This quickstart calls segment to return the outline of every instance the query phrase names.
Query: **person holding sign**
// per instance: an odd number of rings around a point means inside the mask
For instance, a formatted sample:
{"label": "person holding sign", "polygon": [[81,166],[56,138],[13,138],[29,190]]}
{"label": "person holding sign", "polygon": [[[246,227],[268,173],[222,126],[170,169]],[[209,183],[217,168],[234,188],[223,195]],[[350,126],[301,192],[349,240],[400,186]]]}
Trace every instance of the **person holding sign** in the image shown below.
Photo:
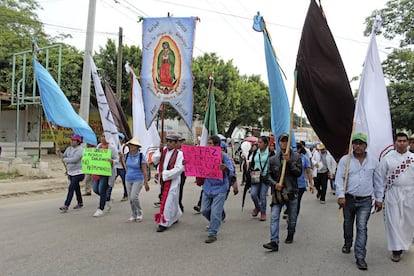
{"label": "person holding sign", "polygon": [[[218,165],[223,175],[222,180],[211,178],[205,178],[203,186],[203,191],[201,207],[200,211],[207,220],[209,221],[208,236],[204,243],[214,243],[217,239],[217,235],[221,226],[223,210],[224,210],[224,204],[229,186],[229,177],[234,176],[234,167],[230,158],[227,154],[220,150],[216,153],[222,156],[222,162]],[[208,146],[215,146],[220,147],[220,143],[221,141],[219,136],[213,135],[208,140]]]}
{"label": "person holding sign", "polygon": [[107,198],[107,192],[109,185],[109,178],[114,172],[113,164],[118,161],[118,152],[114,144],[109,144],[106,139],[104,133],[102,133],[101,138],[101,143],[98,144],[97,149],[104,149],[110,151],[110,158],[104,162],[109,162],[111,166],[111,175],[97,175],[95,174],[92,176],[94,180],[93,183],[93,190],[96,194],[100,196],[99,205],[96,211],[93,215],[93,217],[100,217],[104,215],[104,210]]}
{"label": "person holding sign", "polygon": [[[81,163],[83,148],[81,145],[82,141],[82,136],[76,134],[71,136],[70,146],[66,149],[62,156],[62,161],[66,164],[69,183],[68,191],[66,199],[63,206],[58,209],[63,212],[67,212],[70,204],[73,197],[74,192],[76,193],[77,205],[72,209],[79,209],[83,207],[83,203],[80,186],[80,182],[84,179],[85,175],[82,170],[82,161]],[[58,155],[61,155],[61,152],[57,152]]]}
{"label": "person holding sign", "polygon": [[166,137],[167,145],[165,149],[162,143],[159,150],[155,152],[152,159],[154,164],[158,165],[158,172],[159,182],[162,188],[161,202],[159,213],[155,214],[155,220],[158,225],[157,232],[163,232],[169,228],[173,224],[177,222],[182,215],[182,212],[179,206],[179,194],[181,175],[184,169],[183,162],[183,152],[177,149],[177,145],[179,137],[175,135],[170,135]]}
{"label": "person holding sign", "polygon": [[127,220],[130,222],[141,222],[143,218],[143,213],[139,199],[139,194],[141,190],[143,185],[144,185],[146,191],[150,190],[148,183],[148,169],[147,162],[144,155],[140,151],[141,145],[139,140],[136,136],[126,143],[130,151],[125,155],[126,173],[125,177],[126,183],[127,194],[131,207],[131,217]]}

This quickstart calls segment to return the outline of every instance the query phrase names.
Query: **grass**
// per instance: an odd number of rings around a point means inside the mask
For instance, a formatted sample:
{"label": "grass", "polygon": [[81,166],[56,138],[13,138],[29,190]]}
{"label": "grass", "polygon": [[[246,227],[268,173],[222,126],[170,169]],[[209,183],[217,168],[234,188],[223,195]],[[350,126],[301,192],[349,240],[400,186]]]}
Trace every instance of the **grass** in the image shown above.
{"label": "grass", "polygon": [[15,171],[7,173],[1,172],[0,173],[0,180],[10,179],[14,179],[15,177],[19,176],[19,174],[17,170],[15,170]]}

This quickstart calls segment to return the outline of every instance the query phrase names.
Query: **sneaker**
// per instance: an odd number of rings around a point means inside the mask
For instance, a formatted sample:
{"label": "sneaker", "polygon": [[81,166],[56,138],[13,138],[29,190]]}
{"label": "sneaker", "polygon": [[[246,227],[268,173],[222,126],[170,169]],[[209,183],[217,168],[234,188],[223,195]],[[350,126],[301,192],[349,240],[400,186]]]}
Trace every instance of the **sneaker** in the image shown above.
{"label": "sneaker", "polygon": [[142,222],[143,218],[142,214],[141,216],[136,216],[138,217],[134,220],[137,222]]}
{"label": "sneaker", "polygon": [[60,207],[59,206],[59,210],[64,213],[68,211],[68,206],[64,205]]}
{"label": "sneaker", "polygon": [[108,200],[110,201],[106,201],[105,210],[105,211],[110,212],[112,208],[113,203],[113,199]]}
{"label": "sneaker", "polygon": [[262,213],[260,217],[260,221],[266,221],[266,214],[264,214]]}
{"label": "sneaker", "polygon": [[205,241],[205,243],[212,243],[216,241],[217,239],[217,237],[213,236],[208,236],[208,237]]}
{"label": "sneaker", "polygon": [[325,204],[326,202],[322,200],[321,199],[320,204]]}
{"label": "sneaker", "polygon": [[197,205],[193,207],[194,210],[199,213],[200,211],[200,206]]}
{"label": "sneaker", "polygon": [[91,192],[86,192],[81,196],[91,196]]}
{"label": "sneaker", "polygon": [[94,212],[93,217],[100,217],[104,215],[104,211],[100,209],[97,209],[95,213]]}
{"label": "sneaker", "polygon": [[126,221],[131,222],[135,222],[136,220],[136,218],[132,216]]}
{"label": "sneaker", "polygon": [[263,244],[263,247],[266,249],[268,249],[272,251],[273,252],[278,251],[278,244],[276,242],[272,241],[266,244]]}
{"label": "sneaker", "polygon": [[126,196],[122,196],[124,197],[120,200],[121,202],[129,200],[128,199],[128,197]]}
{"label": "sneaker", "polygon": [[156,208],[160,207],[161,203],[162,202],[154,202],[154,207]]}
{"label": "sneaker", "polygon": [[83,204],[77,204],[77,205],[72,208],[74,209],[79,209],[83,207]]}
{"label": "sneaker", "polygon": [[251,214],[253,217],[257,217],[257,216],[259,212],[261,210],[256,208],[252,210],[254,211],[251,212]]}

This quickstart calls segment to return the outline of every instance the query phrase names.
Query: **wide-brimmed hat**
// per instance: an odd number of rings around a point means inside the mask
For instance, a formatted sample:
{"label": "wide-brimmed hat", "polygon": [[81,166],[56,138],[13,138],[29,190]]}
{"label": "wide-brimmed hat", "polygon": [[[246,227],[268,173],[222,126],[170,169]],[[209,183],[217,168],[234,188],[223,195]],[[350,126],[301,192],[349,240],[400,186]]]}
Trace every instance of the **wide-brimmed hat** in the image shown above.
{"label": "wide-brimmed hat", "polygon": [[357,141],[355,140],[359,140],[363,142],[363,143],[367,143],[367,135],[363,133],[355,133],[352,137],[352,142]]}
{"label": "wide-brimmed hat", "polygon": [[140,141],[138,137],[133,137],[133,138],[126,143],[126,144],[130,144],[135,145],[141,147]]}
{"label": "wide-brimmed hat", "polygon": [[320,144],[317,144],[316,148],[319,150],[325,149],[325,147],[323,143],[318,143]]}
{"label": "wide-brimmed hat", "polygon": [[77,142],[82,143],[83,139],[83,137],[79,135],[75,134],[71,136],[70,139],[75,141],[79,141]]}

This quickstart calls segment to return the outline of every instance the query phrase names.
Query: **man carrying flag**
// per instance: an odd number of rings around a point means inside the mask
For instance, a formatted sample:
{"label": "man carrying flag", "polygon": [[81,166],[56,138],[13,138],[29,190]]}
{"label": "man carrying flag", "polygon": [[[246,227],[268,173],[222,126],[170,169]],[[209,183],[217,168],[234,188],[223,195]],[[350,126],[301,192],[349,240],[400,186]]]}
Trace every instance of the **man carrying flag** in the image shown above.
{"label": "man carrying flag", "polygon": [[[361,270],[367,270],[368,266],[365,260],[366,255],[367,233],[367,226],[371,211],[371,197],[375,196],[375,203],[376,211],[379,212],[382,208],[383,188],[378,167],[378,162],[371,154],[367,153],[367,145],[368,137],[362,133],[355,133],[352,138],[352,153],[350,153],[350,163],[347,173],[347,163],[348,155],[343,156],[339,162],[335,182],[339,208],[343,208],[343,212],[344,220],[343,225],[344,245],[342,248],[342,253],[349,254],[353,243],[353,226],[356,217],[356,236],[354,249],[354,253],[357,267]],[[348,180],[347,185],[343,185],[346,178]],[[345,175],[348,174],[349,178]]]}

